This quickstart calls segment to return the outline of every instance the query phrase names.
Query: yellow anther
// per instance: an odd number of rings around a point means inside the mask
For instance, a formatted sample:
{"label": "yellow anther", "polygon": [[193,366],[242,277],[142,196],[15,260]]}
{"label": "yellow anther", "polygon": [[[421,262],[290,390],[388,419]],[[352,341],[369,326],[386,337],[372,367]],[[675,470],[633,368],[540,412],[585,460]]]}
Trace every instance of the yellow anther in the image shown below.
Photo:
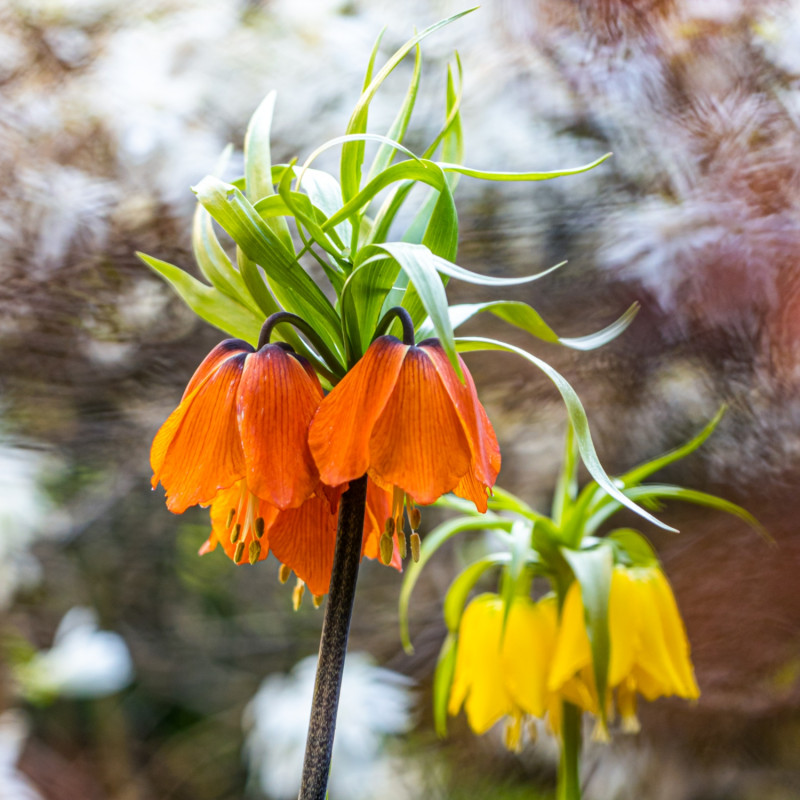
{"label": "yellow anther", "polygon": [[420,546],[421,542],[419,534],[416,532],[411,533],[410,541],[412,558],[414,562],[418,562],[420,557]]}
{"label": "yellow anther", "polygon": [[257,540],[252,540],[249,546],[249,561],[251,565],[255,564],[259,558],[261,551],[261,545]]}
{"label": "yellow anther", "polygon": [[230,537],[231,543],[236,543],[240,537],[241,531],[241,523],[236,523],[233,527]]}
{"label": "yellow anther", "polygon": [[380,559],[383,564],[386,565],[390,564],[393,556],[393,541],[391,536],[384,532],[380,539]]}
{"label": "yellow anther", "polygon": [[394,535],[395,531],[395,523],[394,518],[388,517],[385,522],[384,533],[390,537]]}
{"label": "yellow anther", "polygon": [[506,723],[503,734],[503,741],[505,748],[512,752],[519,753],[522,751],[522,719],[521,715],[515,716]]}
{"label": "yellow anther", "polygon": [[237,544],[234,556],[234,562],[238,564],[240,562],[244,552],[244,543],[245,542],[241,541]]}
{"label": "yellow anther", "polygon": [[397,539],[398,541],[398,547],[401,558],[405,559],[407,555],[407,539],[405,533],[401,531],[398,535]]}
{"label": "yellow anther", "polygon": [[527,721],[526,730],[531,743],[535,743],[537,741],[539,733],[539,729],[534,718],[529,717]]}
{"label": "yellow anther", "polygon": [[231,525],[236,514],[236,508],[231,508],[228,513],[226,524],[225,528],[230,528]]}
{"label": "yellow anther", "polygon": [[256,535],[259,539],[263,537],[265,530],[265,523],[263,517],[256,517],[254,525]]}
{"label": "yellow anther", "polygon": [[295,611],[299,610],[301,605],[305,589],[305,584],[299,577],[297,583],[294,588],[292,597],[293,607]]}
{"label": "yellow anther", "polygon": [[641,731],[641,726],[637,716],[634,714],[621,717],[621,729],[623,733],[630,734],[637,734]]}
{"label": "yellow anther", "polygon": [[279,580],[281,584],[285,584],[288,580],[291,574],[291,568],[285,564],[281,564],[279,572]]}
{"label": "yellow anther", "polygon": [[323,601],[323,596],[321,595],[312,595],[312,601],[315,608],[319,608],[321,605]]}
{"label": "yellow anther", "polygon": [[421,513],[418,508],[414,507],[408,509],[409,521],[412,531],[416,532],[419,528],[421,523]]}
{"label": "yellow anther", "polygon": [[597,719],[591,737],[592,741],[605,744],[611,741],[610,735],[607,727],[605,723],[599,719]]}

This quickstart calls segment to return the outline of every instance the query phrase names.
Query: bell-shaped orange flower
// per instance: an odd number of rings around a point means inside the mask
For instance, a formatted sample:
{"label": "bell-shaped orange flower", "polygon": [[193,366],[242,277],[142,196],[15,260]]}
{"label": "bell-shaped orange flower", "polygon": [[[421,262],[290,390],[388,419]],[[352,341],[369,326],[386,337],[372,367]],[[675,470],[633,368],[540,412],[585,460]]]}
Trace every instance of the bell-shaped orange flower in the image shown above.
{"label": "bell-shaped orange flower", "polygon": [[428,340],[418,345],[405,344],[389,335],[376,338],[363,357],[320,404],[309,429],[309,445],[323,482],[335,486],[367,474],[379,486],[386,489],[397,487],[419,504],[429,504],[448,491],[473,501],[482,513],[487,507],[487,493],[495,483],[500,466],[500,453],[494,431],[477,396],[474,383],[464,363],[460,360],[466,383],[461,383],[438,340]]}
{"label": "bell-shaped orange flower", "polygon": [[[212,533],[200,551],[201,555],[213,550],[219,545],[236,564],[253,563],[266,558],[270,552],[297,575],[314,595],[319,596],[328,593],[336,539],[339,499],[345,487],[311,496],[298,508],[281,510],[250,492],[246,481],[241,480],[232,486],[219,492],[212,503],[210,511]],[[372,558],[378,557],[378,544],[390,503],[386,493],[374,485],[368,485],[367,506],[363,532],[362,555]],[[399,570],[401,566],[399,550],[395,539],[391,564]]]}
{"label": "bell-shaped orange flower", "polygon": [[315,491],[319,483],[319,476],[307,444],[308,425],[323,395],[318,378],[306,362],[280,344],[267,344],[257,350],[244,341],[232,339],[218,344],[203,361],[190,381],[179,405],[159,430],[151,447],[152,483],[154,488],[160,481],[166,490],[168,509],[179,514],[191,505],[209,505],[221,491],[244,478],[249,492],[279,509],[299,508]]}

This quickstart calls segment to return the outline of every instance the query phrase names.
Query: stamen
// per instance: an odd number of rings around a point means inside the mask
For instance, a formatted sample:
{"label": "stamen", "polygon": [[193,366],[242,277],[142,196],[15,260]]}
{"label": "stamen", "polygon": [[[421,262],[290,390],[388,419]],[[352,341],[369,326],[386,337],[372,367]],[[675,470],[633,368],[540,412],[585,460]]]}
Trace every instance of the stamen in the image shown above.
{"label": "stamen", "polygon": [[521,714],[515,714],[506,724],[503,734],[503,741],[505,748],[512,752],[519,753],[522,751],[522,718]]}
{"label": "stamen", "polygon": [[259,539],[263,537],[265,530],[265,523],[263,517],[257,517],[254,526],[256,535]]}
{"label": "stamen", "polygon": [[241,532],[241,524],[237,522],[234,526],[230,536],[231,543],[235,544],[238,540],[240,536]]}
{"label": "stamen", "polygon": [[418,562],[420,557],[420,546],[421,542],[419,534],[416,532],[411,533],[410,541],[412,558],[414,562]]}
{"label": "stamen", "polygon": [[249,547],[249,561],[251,565],[255,564],[259,558],[261,551],[261,544],[255,540],[251,540]]}
{"label": "stamen", "polygon": [[321,595],[312,595],[312,601],[315,608],[319,608],[321,605],[323,600],[323,596]]}
{"label": "stamen", "polygon": [[236,514],[236,508],[231,508],[228,513],[226,524],[226,529],[231,527],[231,525]]}
{"label": "stamen", "polygon": [[296,586],[294,587],[292,599],[294,611],[298,611],[301,605],[305,589],[305,585],[303,581],[298,578]]}
{"label": "stamen", "polygon": [[401,531],[397,536],[399,553],[400,553],[401,559],[405,559],[407,556],[407,539],[405,533]]}
{"label": "stamen", "polygon": [[279,572],[279,580],[281,584],[285,584],[288,580],[291,574],[291,568],[285,564],[281,564]]}
{"label": "stamen", "polygon": [[243,541],[241,541],[237,544],[234,556],[234,562],[238,564],[241,560],[243,555],[245,546]]}
{"label": "stamen", "polygon": [[389,536],[393,535],[395,531],[395,523],[394,518],[388,517],[385,522],[384,533]]}
{"label": "stamen", "polygon": [[385,531],[380,538],[380,560],[385,565],[389,565],[391,562],[393,554],[393,541],[391,535],[390,537]]}
{"label": "stamen", "polygon": [[419,528],[421,523],[421,513],[417,507],[413,506],[408,509],[409,520],[412,531],[416,532]]}
{"label": "stamen", "polygon": [[526,727],[527,734],[532,744],[536,742],[538,738],[539,734],[539,729],[534,718],[528,716]]}

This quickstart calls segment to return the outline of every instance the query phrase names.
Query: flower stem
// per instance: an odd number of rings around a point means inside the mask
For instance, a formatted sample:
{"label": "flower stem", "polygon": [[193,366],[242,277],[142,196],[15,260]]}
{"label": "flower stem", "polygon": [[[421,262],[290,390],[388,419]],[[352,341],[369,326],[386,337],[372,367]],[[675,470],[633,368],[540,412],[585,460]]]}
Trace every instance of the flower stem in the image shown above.
{"label": "flower stem", "polygon": [[561,753],[558,774],[557,800],[581,800],[581,790],[579,770],[581,743],[581,724],[582,714],[581,709],[570,703],[565,701],[563,705]]}
{"label": "flower stem", "polygon": [[301,786],[298,800],[325,800],[334,736],[339,697],[361,553],[366,500],[367,478],[363,477],[351,482],[340,501],[337,534],[331,578],[321,637],[318,664],[308,733]]}

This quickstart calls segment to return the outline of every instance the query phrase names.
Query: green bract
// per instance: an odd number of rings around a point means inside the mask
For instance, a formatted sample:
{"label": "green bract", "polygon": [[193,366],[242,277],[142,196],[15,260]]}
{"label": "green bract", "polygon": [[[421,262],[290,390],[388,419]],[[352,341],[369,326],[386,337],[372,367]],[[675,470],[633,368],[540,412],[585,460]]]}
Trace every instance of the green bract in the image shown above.
{"label": "green bract", "polygon": [[[410,596],[424,566],[437,550],[449,539],[465,531],[491,531],[504,547],[468,565],[453,581],[444,599],[443,611],[448,633],[434,685],[434,708],[437,731],[446,732],[446,710],[461,619],[468,597],[482,576],[494,567],[501,567],[500,589],[507,615],[515,595],[528,593],[533,577],[546,578],[558,597],[562,599],[573,580],[580,585],[593,660],[594,678],[598,693],[600,714],[604,714],[610,651],[608,609],[612,571],[615,564],[644,568],[659,564],[654,550],[643,534],[631,528],[618,528],[598,537],[598,528],[631,500],[659,501],[665,499],[676,499],[721,510],[737,516],[768,538],[762,526],[749,512],[734,503],[706,493],[673,485],[641,483],[651,474],[695,451],[711,434],[723,415],[723,408],[701,432],[683,446],[643,464],[614,479],[593,480],[579,491],[577,476],[580,441],[571,425],[568,429],[563,463],[549,517],[532,509],[520,499],[496,486],[486,514],[480,516],[469,502],[453,497],[442,498],[437,504],[459,511],[462,515],[446,521],[429,533],[422,543],[419,562],[408,565],[399,601],[399,617],[402,643],[408,652],[413,651],[409,637],[408,618]],[[588,467],[592,462],[584,455]]]}

